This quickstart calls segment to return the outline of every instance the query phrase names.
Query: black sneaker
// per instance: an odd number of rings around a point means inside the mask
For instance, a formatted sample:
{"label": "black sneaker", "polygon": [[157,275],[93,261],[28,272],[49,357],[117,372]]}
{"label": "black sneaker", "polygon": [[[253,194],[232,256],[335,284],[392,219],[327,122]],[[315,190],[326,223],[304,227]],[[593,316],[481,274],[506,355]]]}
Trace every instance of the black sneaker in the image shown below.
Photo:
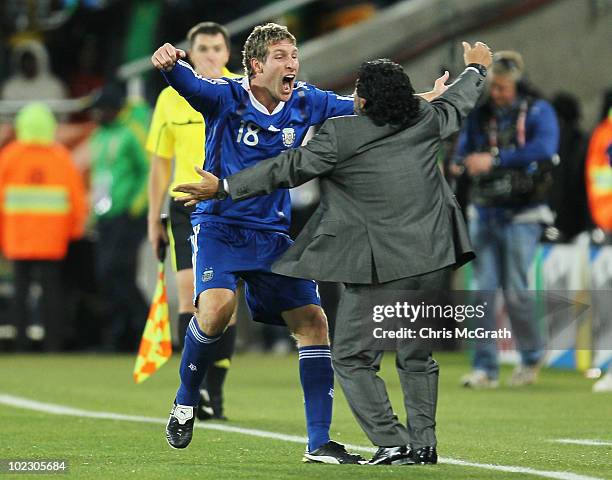
{"label": "black sneaker", "polygon": [[207,390],[200,390],[200,399],[195,412],[197,419],[201,421],[211,420],[215,416],[213,408],[211,404],[209,395]]}
{"label": "black sneaker", "polygon": [[406,465],[415,463],[411,455],[411,449],[407,446],[398,446],[396,447],[380,447],[375,454],[369,461],[368,464],[373,465]]}
{"label": "black sneaker", "polygon": [[415,464],[437,464],[438,458],[436,448],[431,446],[427,446],[412,451],[411,456]]}
{"label": "black sneaker", "polygon": [[166,427],[166,438],[168,443],[172,448],[179,449],[186,448],[191,441],[193,432],[195,418],[194,413],[195,407],[174,404]]}
{"label": "black sneaker", "polygon": [[306,451],[304,455],[303,461],[307,463],[343,464],[362,464],[367,462],[361,455],[348,453],[343,445],[333,441],[328,441],[328,442],[311,452]]}

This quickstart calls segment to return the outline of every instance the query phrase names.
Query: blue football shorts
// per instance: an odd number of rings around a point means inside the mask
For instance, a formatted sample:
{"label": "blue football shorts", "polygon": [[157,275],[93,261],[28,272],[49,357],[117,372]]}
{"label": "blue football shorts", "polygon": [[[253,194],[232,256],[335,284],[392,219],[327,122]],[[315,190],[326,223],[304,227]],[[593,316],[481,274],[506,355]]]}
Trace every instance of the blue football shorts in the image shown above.
{"label": "blue football shorts", "polygon": [[253,320],[270,324],[285,325],[281,312],[311,304],[320,305],[318,287],[315,281],[288,277],[271,272],[271,265],[294,243],[288,235],[280,232],[256,230],[217,222],[204,222],[193,227],[193,233],[191,237],[192,255],[192,263],[194,267],[194,303],[196,307],[199,296],[203,291],[213,288],[225,288],[235,292],[238,279],[243,278],[245,285],[245,295]]}

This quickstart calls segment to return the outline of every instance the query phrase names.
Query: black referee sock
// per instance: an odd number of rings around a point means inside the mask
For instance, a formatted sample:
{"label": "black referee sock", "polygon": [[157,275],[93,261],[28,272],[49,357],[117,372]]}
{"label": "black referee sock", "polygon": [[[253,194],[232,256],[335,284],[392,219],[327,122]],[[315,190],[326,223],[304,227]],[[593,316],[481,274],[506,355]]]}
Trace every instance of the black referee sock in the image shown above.
{"label": "black referee sock", "polygon": [[217,417],[223,416],[223,387],[234,351],[236,339],[236,326],[234,325],[228,327],[221,338],[218,343],[214,362],[209,366],[206,378],[206,385],[210,398],[211,405]]}
{"label": "black referee sock", "polygon": [[184,341],[186,333],[187,328],[192,317],[193,317],[193,313],[189,312],[184,313],[179,313],[178,320],[178,332],[176,344],[179,349],[182,350],[184,345]]}

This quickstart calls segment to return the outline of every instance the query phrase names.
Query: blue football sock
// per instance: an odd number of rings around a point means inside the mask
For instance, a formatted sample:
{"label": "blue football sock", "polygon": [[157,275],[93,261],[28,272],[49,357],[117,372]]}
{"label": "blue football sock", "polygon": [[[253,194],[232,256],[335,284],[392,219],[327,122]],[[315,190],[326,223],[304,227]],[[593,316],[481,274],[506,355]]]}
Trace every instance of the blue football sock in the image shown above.
{"label": "blue football sock", "polygon": [[195,406],[198,404],[200,395],[199,391],[200,385],[207,371],[208,367],[215,359],[216,342],[221,338],[222,334],[210,337],[203,333],[199,327],[194,316],[189,324],[186,332],[183,351],[179,371],[181,380],[181,384],[177,392],[176,399],[177,404],[189,406]]}
{"label": "blue football sock", "polygon": [[308,451],[312,452],[330,440],[329,431],[332,417],[334,376],[331,364],[330,346],[325,345],[309,346],[299,348],[299,359],[300,375],[304,396],[306,418],[308,438]]}

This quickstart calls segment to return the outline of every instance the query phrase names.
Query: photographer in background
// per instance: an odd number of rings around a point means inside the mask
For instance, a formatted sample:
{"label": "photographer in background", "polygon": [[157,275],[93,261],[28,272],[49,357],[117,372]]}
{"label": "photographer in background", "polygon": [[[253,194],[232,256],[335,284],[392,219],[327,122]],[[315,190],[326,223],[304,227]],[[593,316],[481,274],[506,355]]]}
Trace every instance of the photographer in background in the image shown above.
{"label": "photographer in background", "polygon": [[[553,223],[552,213],[545,202],[552,179],[551,170],[558,161],[559,128],[554,109],[530,88],[524,79],[524,64],[521,54],[513,51],[501,51],[494,56],[488,87],[489,99],[469,116],[459,138],[453,170],[456,174],[465,171],[472,181],[470,215],[470,234],[477,257],[474,263],[475,288],[479,291],[480,301],[488,304],[487,313],[479,326],[491,331],[495,326],[495,294],[498,287],[502,288],[514,335],[521,357],[521,363],[512,374],[509,384],[515,386],[527,385],[535,382],[543,353],[543,340],[535,314],[534,296],[528,292],[528,274],[542,231],[542,225]],[[482,340],[477,343],[472,372],[464,376],[461,381],[464,386],[475,388],[492,388],[498,386],[499,367],[496,340]]]}

